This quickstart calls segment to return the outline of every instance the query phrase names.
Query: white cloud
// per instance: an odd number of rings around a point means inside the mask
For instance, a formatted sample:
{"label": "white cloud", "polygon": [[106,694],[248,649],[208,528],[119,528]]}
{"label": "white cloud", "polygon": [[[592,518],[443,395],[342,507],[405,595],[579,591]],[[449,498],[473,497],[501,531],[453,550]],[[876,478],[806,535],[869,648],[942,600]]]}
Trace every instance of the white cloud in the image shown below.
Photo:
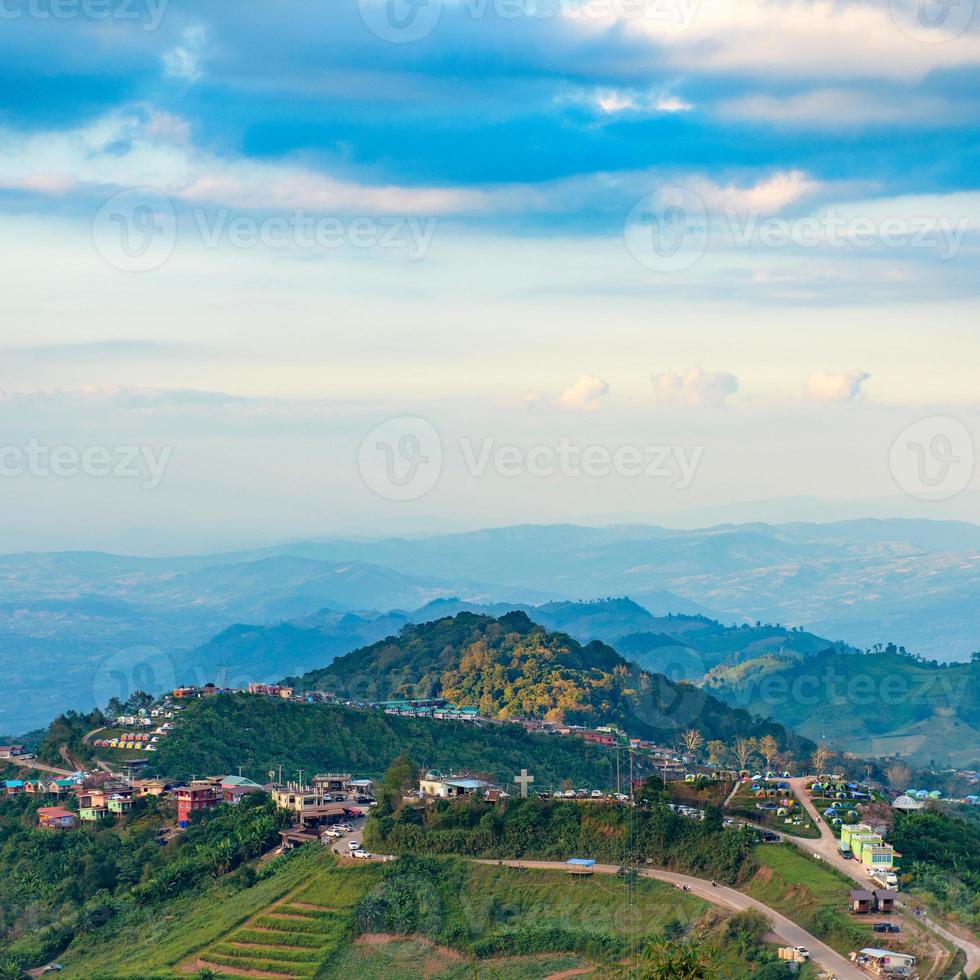
{"label": "white cloud", "polygon": [[799,170],[778,172],[765,179],[746,186],[739,186],[733,183],[722,185],[705,178],[695,178],[687,185],[697,193],[709,211],[720,213],[729,210],[741,212],[761,212],[767,214],[778,213],[785,208],[821,191],[825,185]]}
{"label": "white cloud", "polygon": [[[895,9],[914,8],[915,1],[852,0],[845,4],[832,0],[700,0],[694,3],[671,5],[678,18],[664,17],[664,4],[648,4],[646,17],[630,16],[609,5],[605,14],[574,19],[580,30],[594,34],[618,31],[649,41],[661,64],[687,71],[694,62],[702,71],[762,78],[812,78],[826,84],[827,79],[886,78],[902,82],[919,79],[938,69],[980,64],[980,36],[970,30],[957,37],[947,36],[942,43],[923,43]],[[949,25],[955,25],[968,4],[953,9]]]}
{"label": "white cloud", "polygon": [[206,28],[202,25],[196,25],[185,29],[181,43],[163,54],[162,58],[166,76],[196,81],[203,77],[203,71],[201,67],[208,36]]}
{"label": "white cloud", "polygon": [[659,401],[670,404],[685,404],[692,407],[711,406],[719,406],[738,391],[738,380],[735,375],[724,371],[708,371],[698,365],[682,373],[669,371],[664,371],[651,376],[655,395]]}
{"label": "white cloud", "polygon": [[718,114],[724,119],[754,122],[785,128],[802,128],[839,129],[912,122],[930,126],[942,126],[969,117],[972,105],[957,112],[947,99],[908,94],[897,100],[893,95],[863,92],[838,88],[824,88],[783,97],[756,94],[724,102],[718,108]]}
{"label": "white cloud", "polygon": [[618,115],[626,112],[648,114],[668,114],[686,112],[694,108],[692,104],[678,97],[670,95],[641,95],[634,92],[618,90],[602,90],[591,96],[592,103],[607,115]]}
{"label": "white cloud", "polygon": [[852,369],[847,371],[833,372],[817,372],[810,375],[804,383],[804,395],[811,400],[821,402],[835,402],[856,400],[863,396],[862,385],[871,375],[859,369]]}
{"label": "white cloud", "polygon": [[609,393],[609,384],[593,374],[584,374],[574,384],[563,392],[556,401],[556,405],[566,410],[591,412],[597,410]]}

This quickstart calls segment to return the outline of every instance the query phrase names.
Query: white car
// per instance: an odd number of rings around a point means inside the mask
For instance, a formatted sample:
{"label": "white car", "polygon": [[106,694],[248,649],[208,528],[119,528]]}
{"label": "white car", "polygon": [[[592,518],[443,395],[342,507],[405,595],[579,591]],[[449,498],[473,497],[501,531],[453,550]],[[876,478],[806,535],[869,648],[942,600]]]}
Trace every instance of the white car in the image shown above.
{"label": "white car", "polygon": [[373,857],[371,853],[366,851],[362,849],[359,849],[353,852],[353,857],[357,859],[369,859]]}
{"label": "white car", "polygon": [[354,840],[348,841],[348,846],[349,850],[353,853],[361,848],[360,842]]}
{"label": "white car", "polygon": [[329,837],[334,839],[342,837],[343,833],[335,828],[330,828],[325,831],[324,832],[323,836]]}
{"label": "white car", "polygon": [[591,797],[594,799],[601,799],[603,795],[601,791],[597,790],[593,790],[591,793]]}

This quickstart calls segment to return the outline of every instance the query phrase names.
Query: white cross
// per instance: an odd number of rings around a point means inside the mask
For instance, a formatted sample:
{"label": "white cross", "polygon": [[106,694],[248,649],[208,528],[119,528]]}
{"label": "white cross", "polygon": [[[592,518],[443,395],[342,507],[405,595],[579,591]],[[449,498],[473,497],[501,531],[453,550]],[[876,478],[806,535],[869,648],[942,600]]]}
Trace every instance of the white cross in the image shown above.
{"label": "white cross", "polygon": [[522,769],[520,775],[514,778],[514,782],[521,785],[521,798],[527,798],[528,794],[528,788],[529,784],[534,782],[534,777],[528,774],[527,769]]}

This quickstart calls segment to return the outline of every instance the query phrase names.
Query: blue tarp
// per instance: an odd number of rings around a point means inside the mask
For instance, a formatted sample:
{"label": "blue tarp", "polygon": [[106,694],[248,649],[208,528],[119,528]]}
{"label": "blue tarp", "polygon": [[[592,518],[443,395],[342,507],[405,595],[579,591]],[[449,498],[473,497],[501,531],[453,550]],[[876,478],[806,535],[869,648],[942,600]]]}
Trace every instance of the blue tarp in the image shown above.
{"label": "blue tarp", "polygon": [[569,865],[580,867],[591,867],[595,865],[595,859],[587,859],[573,858],[565,862]]}

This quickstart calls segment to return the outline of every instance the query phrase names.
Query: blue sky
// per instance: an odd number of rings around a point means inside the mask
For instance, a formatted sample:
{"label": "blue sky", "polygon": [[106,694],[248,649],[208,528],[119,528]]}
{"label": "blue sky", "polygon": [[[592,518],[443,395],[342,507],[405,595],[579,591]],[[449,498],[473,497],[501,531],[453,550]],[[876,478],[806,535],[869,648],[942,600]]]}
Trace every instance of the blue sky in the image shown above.
{"label": "blue sky", "polygon": [[[0,343],[0,445],[146,445],[172,447],[166,479],[149,493],[122,480],[3,478],[0,487],[23,520],[10,547],[92,545],[165,548],[177,530],[189,544],[215,534],[211,514],[234,497],[223,533],[230,542],[279,534],[493,524],[525,519],[696,521],[770,499],[773,518],[834,514],[776,500],[866,500],[865,511],[980,518],[971,452],[977,432],[980,19],[969,0],[950,7],[916,3],[675,0],[452,0],[258,4],[151,0],[64,0],[59,18],[39,0],[6,0],[0,20],[0,242],[6,270]],[[610,447],[659,443],[703,449],[701,477],[684,490],[622,478],[472,476],[461,461],[460,440],[489,435],[508,446],[556,445],[564,438]],[[375,424],[401,417],[430,419],[445,447],[445,477],[418,499],[397,502],[376,493],[357,466],[359,445]],[[955,421],[954,455],[972,462],[956,495],[923,502],[896,477],[891,447],[908,426],[934,419],[935,436]],[[120,232],[137,244],[149,228],[145,255],[118,255]]]}

